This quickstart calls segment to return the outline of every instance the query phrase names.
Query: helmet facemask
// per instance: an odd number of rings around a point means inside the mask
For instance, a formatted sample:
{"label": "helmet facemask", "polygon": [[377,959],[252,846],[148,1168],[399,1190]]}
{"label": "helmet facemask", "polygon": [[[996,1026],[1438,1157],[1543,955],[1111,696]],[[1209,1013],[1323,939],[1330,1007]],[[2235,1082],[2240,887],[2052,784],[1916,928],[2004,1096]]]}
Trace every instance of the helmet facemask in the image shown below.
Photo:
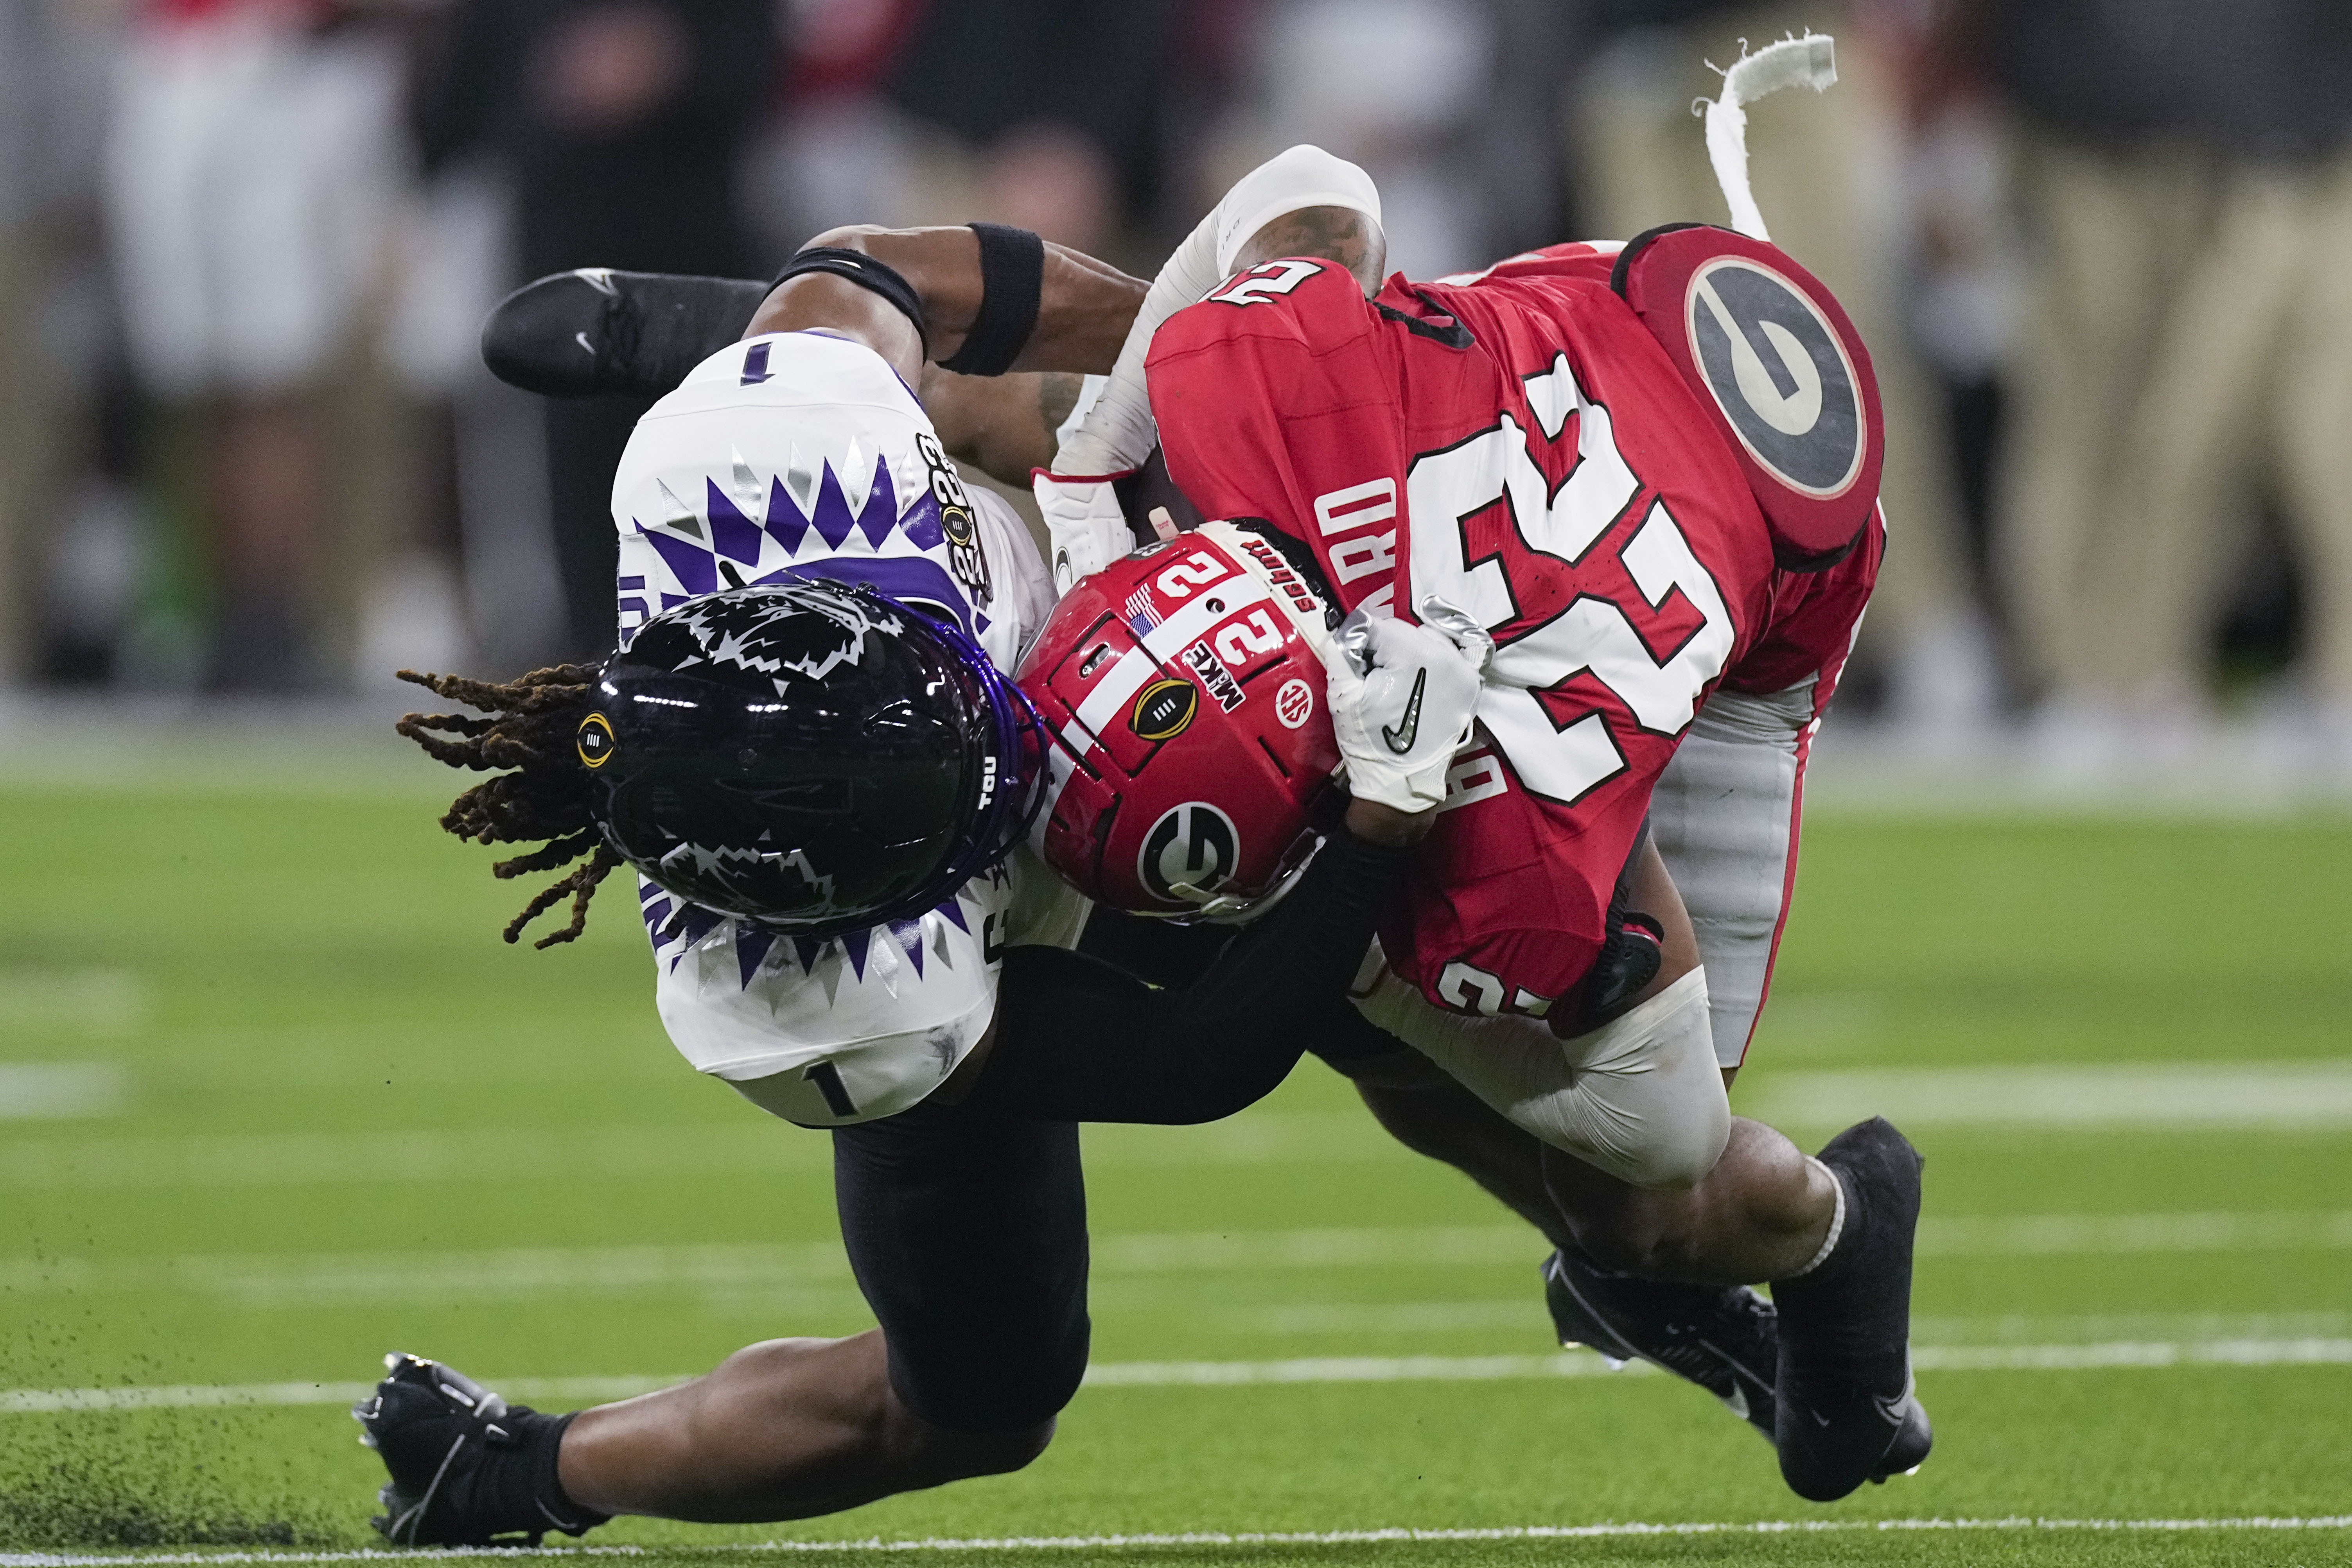
{"label": "helmet facemask", "polygon": [[706,597],[653,618],[606,666],[594,715],[612,731],[607,758],[592,766],[592,812],[607,844],[647,878],[685,900],[785,935],[819,939],[921,915],[1010,852],[1043,800],[1038,724],[1024,698],[966,633],[865,587],[812,580],[772,582]]}

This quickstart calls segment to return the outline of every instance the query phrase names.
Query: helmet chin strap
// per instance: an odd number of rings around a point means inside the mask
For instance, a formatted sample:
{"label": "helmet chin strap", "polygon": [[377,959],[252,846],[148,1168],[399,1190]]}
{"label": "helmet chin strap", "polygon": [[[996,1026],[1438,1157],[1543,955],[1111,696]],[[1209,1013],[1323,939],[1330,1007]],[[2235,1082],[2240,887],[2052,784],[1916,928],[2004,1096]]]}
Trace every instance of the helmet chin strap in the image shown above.
{"label": "helmet chin strap", "polygon": [[1741,57],[1727,68],[1717,68],[1725,81],[1720,98],[1696,100],[1692,111],[1704,116],[1706,142],[1710,162],[1729,207],[1735,231],[1768,244],[1770,238],[1749,183],[1744,105],[1788,87],[1807,86],[1821,93],[1837,80],[1832,36],[1807,32],[1802,37],[1786,37],[1749,55],[1743,38]]}
{"label": "helmet chin strap", "polygon": [[1181,913],[1145,910],[1130,912],[1143,917],[1186,925],[1246,925],[1269,914],[1296,888],[1324,843],[1326,839],[1319,835],[1296,863],[1282,872],[1269,889],[1249,897],[1229,894],[1210,894],[1188,883],[1173,882],[1170,887],[1174,895],[1198,903],[1197,909]]}

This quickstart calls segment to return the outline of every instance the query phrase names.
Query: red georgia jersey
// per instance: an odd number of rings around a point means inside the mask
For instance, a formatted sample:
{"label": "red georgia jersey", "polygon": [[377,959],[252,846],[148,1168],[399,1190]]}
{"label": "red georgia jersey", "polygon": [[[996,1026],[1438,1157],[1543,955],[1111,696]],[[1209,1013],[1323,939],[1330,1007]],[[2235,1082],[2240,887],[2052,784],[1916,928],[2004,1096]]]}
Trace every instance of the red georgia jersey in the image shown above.
{"label": "red georgia jersey", "polygon": [[1729,671],[1741,689],[1775,690],[1819,671],[1833,678],[1878,560],[1876,530],[1832,571],[1800,579],[1778,571],[1759,505],[1732,452],[1664,349],[1608,283],[1616,246],[1570,245],[1516,257],[1475,275],[1423,284],[1395,277],[1370,301],[1343,267],[1302,257],[1254,267],[1160,328],[1148,361],[1149,387],[1171,479],[1207,517],[1261,517],[1310,545],[1344,606],[1385,605],[1408,618],[1432,594],[1463,608],[1493,632],[1497,646],[1479,709],[1483,745],[1456,758],[1440,820],[1381,937],[1391,966],[1443,1007],[1542,1015],[1581,983],[1604,936],[1607,906],[1647,810],[1651,789],[1706,692]]}

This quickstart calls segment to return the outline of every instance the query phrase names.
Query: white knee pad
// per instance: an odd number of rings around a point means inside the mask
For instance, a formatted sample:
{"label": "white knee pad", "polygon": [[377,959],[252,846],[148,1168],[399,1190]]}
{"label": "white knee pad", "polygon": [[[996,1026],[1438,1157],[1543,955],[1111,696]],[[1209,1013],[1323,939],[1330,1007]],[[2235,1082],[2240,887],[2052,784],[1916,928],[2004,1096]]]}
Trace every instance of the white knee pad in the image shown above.
{"label": "white knee pad", "polygon": [[1731,1113],[1713,1047],[1705,970],[1696,970],[1599,1030],[1562,1040],[1539,1020],[1514,1016],[1470,1017],[1443,1011],[1394,975],[1386,975],[1356,1004],[1368,1019],[1428,1056],[1498,1113],[1540,1140],[1635,1186],[1687,1186],[1710,1171],[1727,1142]]}

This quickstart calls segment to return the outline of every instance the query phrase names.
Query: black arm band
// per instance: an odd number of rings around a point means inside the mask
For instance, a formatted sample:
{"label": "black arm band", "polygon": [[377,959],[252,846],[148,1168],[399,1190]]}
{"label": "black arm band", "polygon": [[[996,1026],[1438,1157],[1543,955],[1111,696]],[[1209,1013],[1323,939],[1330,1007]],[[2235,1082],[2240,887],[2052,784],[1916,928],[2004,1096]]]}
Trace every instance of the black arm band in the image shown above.
{"label": "black arm band", "polygon": [[1340,829],[1334,831],[1287,898],[1232,942],[1203,975],[1181,989],[1155,990],[1121,969],[1080,954],[1041,946],[1015,946],[1005,955],[996,1016],[996,1041],[973,1097],[997,1113],[1049,1120],[1186,1124],[1215,1120],[1246,1107],[1283,1081],[1345,991],[1370,941],[1378,917],[1403,882],[1413,851],[1367,843]]}
{"label": "black arm band", "polygon": [[967,375],[997,376],[1010,370],[1034,332],[1041,305],[1045,248],[1039,236],[1030,230],[976,221],[969,225],[978,237],[983,292],[977,317],[957,354],[940,362],[942,369]]}
{"label": "black arm band", "polygon": [[791,277],[815,271],[839,277],[873,291],[905,314],[917,329],[928,357],[929,342],[926,315],[919,297],[905,277],[894,268],[861,252],[843,247],[823,246],[804,249],[790,259],[769,286],[771,290]]}

